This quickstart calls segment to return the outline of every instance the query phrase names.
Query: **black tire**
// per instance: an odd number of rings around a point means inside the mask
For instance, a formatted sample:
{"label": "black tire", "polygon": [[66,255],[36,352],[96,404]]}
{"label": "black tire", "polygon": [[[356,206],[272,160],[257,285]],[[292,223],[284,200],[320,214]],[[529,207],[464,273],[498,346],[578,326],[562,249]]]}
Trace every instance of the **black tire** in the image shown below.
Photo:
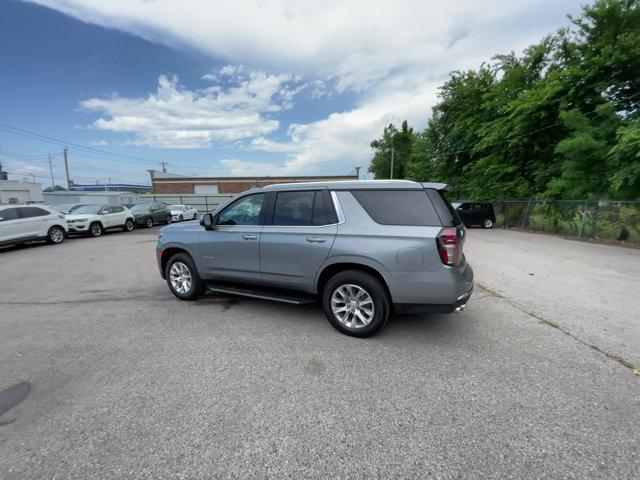
{"label": "black tire", "polygon": [[178,221],[181,222],[184,220],[183,217],[183,215],[179,215],[179,217]]}
{"label": "black tire", "polygon": [[492,219],[484,219],[481,224],[482,228],[489,229],[493,227],[494,223]]}
{"label": "black tire", "polygon": [[123,230],[126,232],[130,232],[134,230],[134,224],[132,219],[127,219],[123,227]]}
{"label": "black tire", "polygon": [[[382,329],[388,320],[391,310],[390,302],[388,294],[385,288],[377,278],[365,272],[357,270],[347,270],[337,274],[330,279],[325,285],[322,292],[322,305],[326,316],[330,323],[340,332],[347,335],[363,338],[372,336]],[[334,293],[339,288],[347,284],[355,285],[365,290],[372,300],[374,308],[373,319],[366,325],[355,328],[343,324],[335,315],[332,310],[331,300]]]}
{"label": "black tire", "polygon": [[47,243],[54,245],[60,244],[64,241],[66,234],[63,228],[59,226],[52,226],[49,230],[47,236]]}
{"label": "black tire", "polygon": [[148,229],[149,228],[153,227],[154,223],[152,218],[150,217],[148,217],[145,221],[145,225]]}
{"label": "black tire", "polygon": [[[168,286],[172,293],[179,299],[189,301],[194,300],[202,296],[206,292],[206,287],[199,275],[192,259],[187,253],[179,253],[172,256],[167,263],[165,270],[165,274]],[[180,263],[187,268],[192,280],[189,290],[185,292],[178,291],[174,286],[171,279],[171,267],[178,263]]]}
{"label": "black tire", "polygon": [[104,230],[100,222],[94,222],[90,224],[88,232],[89,236],[96,238],[102,236],[104,232]]}
{"label": "black tire", "polygon": [[172,223],[172,216],[170,215],[168,215],[166,219],[166,222],[164,222],[168,225]]}

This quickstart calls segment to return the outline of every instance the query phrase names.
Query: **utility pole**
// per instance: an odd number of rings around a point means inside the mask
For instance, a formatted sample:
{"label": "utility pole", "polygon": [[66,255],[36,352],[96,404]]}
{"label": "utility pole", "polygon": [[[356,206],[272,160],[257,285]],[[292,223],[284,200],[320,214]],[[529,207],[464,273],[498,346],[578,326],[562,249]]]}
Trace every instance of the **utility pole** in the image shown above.
{"label": "utility pole", "polygon": [[67,189],[71,189],[71,183],[69,175],[68,162],[68,149],[66,146],[63,151],[65,167],[67,184]]}
{"label": "utility pole", "polygon": [[106,191],[109,191],[109,187],[111,184],[111,177],[108,178],[108,183],[106,187]]}
{"label": "utility pole", "polygon": [[390,179],[393,179],[394,169],[394,164],[395,148],[392,148],[391,151],[391,163],[390,168]]}
{"label": "utility pole", "polygon": [[52,190],[55,186],[55,183],[54,178],[52,164],[52,158],[50,152],[48,155],[48,160],[50,168],[51,180]]}
{"label": "utility pole", "polygon": [[163,173],[167,173],[167,169],[166,168],[167,162],[163,161],[159,162],[159,163],[162,167],[162,171]]}

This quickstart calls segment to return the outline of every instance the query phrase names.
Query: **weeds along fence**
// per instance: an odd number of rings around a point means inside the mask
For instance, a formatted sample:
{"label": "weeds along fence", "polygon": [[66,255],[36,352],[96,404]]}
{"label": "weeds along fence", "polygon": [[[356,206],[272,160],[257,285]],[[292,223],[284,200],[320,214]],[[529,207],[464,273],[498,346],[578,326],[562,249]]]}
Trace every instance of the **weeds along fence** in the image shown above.
{"label": "weeds along fence", "polygon": [[541,231],[588,239],[602,239],[624,241],[640,244],[640,201],[601,201],[557,200],[550,201],[530,199],[504,199],[493,202],[496,215],[496,225],[506,228],[518,228],[535,231]]}

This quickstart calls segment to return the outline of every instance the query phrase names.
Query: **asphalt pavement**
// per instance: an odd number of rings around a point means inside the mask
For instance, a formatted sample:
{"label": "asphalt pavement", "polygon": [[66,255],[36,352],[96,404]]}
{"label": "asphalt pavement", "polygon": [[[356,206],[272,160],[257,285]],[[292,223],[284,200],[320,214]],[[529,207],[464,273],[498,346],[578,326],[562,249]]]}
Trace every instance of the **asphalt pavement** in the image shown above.
{"label": "asphalt pavement", "polygon": [[[640,377],[606,352],[612,351],[634,362],[638,351],[638,316],[601,300],[613,291],[633,287],[638,252],[599,246],[514,232],[471,230],[465,249],[479,285],[465,311],[459,314],[397,317],[373,339],[357,339],[341,335],[329,325],[318,305],[295,306],[212,294],[196,303],[175,300],[156,270],[154,254],[156,229],[111,234],[99,239],[73,239],[59,246],[35,246],[0,250],[0,391],[10,391],[15,405],[0,416],[0,479],[83,478],[536,478],[636,478],[640,467],[638,436],[640,429]],[[620,260],[605,273],[600,273],[612,259]],[[501,269],[494,264],[507,258],[509,266]],[[573,279],[580,288],[573,290],[565,283]],[[603,278],[614,284],[603,287]]]}

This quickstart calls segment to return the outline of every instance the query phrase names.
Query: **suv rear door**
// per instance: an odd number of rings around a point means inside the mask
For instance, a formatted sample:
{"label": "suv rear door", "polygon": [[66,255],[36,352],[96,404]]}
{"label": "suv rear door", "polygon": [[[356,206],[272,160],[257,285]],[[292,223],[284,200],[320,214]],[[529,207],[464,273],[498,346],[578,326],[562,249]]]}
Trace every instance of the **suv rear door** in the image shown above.
{"label": "suv rear door", "polygon": [[216,223],[212,230],[203,230],[200,234],[199,248],[203,267],[202,276],[209,279],[257,282],[261,280],[260,270],[259,249],[260,236],[265,212],[267,205],[267,193],[257,193],[243,196],[230,204],[215,215]]}
{"label": "suv rear door", "polygon": [[260,250],[261,271],[264,282],[273,285],[293,288],[313,292],[316,273],[328,255],[337,232],[337,221],[328,190],[293,190],[287,191],[272,192],[264,228],[261,235]]}
{"label": "suv rear door", "polygon": [[21,219],[19,228],[21,237],[38,237],[46,235],[49,218],[51,214],[49,211],[33,206],[35,207],[18,207],[17,209],[19,218]]}
{"label": "suv rear door", "polygon": [[154,204],[151,209],[154,223],[162,223],[166,221],[166,217],[171,213],[167,212],[164,204]]}

